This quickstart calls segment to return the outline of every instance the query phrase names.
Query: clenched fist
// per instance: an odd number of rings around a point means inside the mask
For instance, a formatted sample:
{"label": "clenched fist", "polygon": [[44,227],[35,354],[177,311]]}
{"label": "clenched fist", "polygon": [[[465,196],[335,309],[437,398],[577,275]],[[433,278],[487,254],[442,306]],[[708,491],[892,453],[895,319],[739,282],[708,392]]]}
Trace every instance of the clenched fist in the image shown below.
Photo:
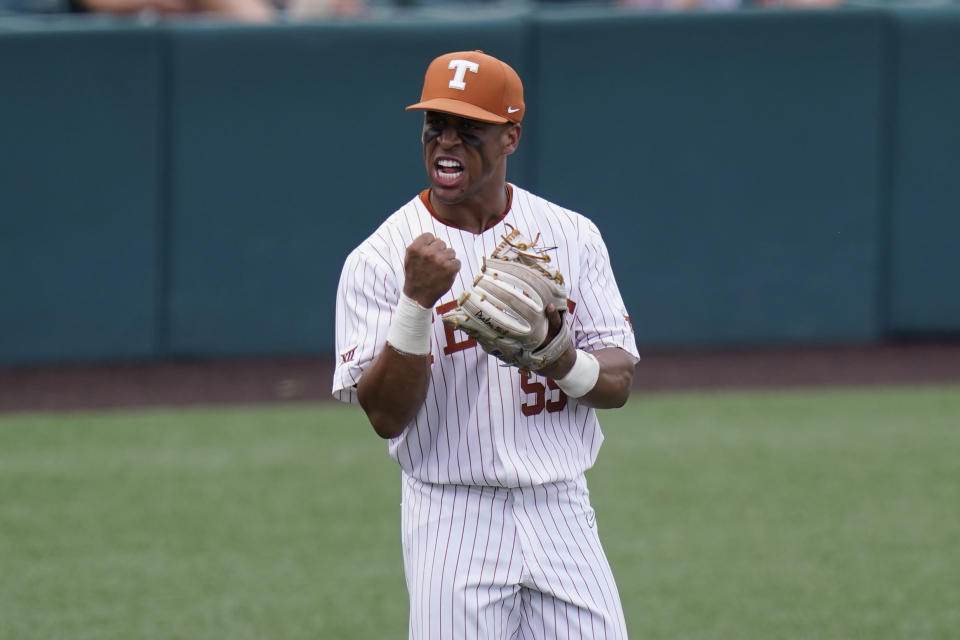
{"label": "clenched fist", "polygon": [[461,266],[454,250],[450,248],[440,239],[429,233],[424,233],[413,240],[407,248],[404,262],[405,280],[402,292],[425,308],[432,308],[438,299],[449,290]]}

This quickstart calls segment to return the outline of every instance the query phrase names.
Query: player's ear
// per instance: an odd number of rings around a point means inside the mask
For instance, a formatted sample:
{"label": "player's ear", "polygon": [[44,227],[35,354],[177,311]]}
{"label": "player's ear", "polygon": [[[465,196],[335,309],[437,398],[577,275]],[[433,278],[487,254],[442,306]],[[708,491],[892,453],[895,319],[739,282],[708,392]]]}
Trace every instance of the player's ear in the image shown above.
{"label": "player's ear", "polygon": [[509,124],[504,126],[501,138],[504,155],[510,155],[515,152],[518,146],[522,131],[521,124]]}

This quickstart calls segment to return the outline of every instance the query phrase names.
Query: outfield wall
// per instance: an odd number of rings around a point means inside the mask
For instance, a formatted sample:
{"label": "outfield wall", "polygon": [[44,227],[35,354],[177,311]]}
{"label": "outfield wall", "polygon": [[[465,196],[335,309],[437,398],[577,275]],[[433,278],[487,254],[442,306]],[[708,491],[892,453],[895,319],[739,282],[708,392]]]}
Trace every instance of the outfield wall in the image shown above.
{"label": "outfield wall", "polygon": [[960,185],[952,176],[960,148],[960,11],[941,9],[655,15],[559,8],[456,20],[434,16],[399,20],[248,27],[210,24],[126,25],[107,20],[0,19],[0,364],[332,352],[334,292],[343,259],[382,219],[426,185],[419,154],[419,117],[401,108],[417,99],[425,64],[442,51],[479,48],[511,61],[526,82],[528,109],[520,152],[510,159],[510,180],[594,218],[605,237],[642,347],[802,343],[873,342],[901,334],[929,335],[960,332]]}

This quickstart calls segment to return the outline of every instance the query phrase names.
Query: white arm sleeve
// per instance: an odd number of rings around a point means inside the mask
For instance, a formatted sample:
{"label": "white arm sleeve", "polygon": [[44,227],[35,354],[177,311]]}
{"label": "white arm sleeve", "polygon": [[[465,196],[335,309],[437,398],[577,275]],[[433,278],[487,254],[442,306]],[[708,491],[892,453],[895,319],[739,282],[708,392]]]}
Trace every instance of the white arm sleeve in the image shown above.
{"label": "white arm sleeve", "polygon": [[631,321],[614,276],[607,248],[598,229],[590,222],[585,234],[585,246],[581,255],[581,274],[570,297],[578,302],[572,313],[572,327],[576,348],[588,351],[611,347],[620,347],[638,361],[639,357]]}
{"label": "white arm sleeve", "polygon": [[335,341],[336,357],[332,391],[334,397],[344,402],[357,404],[356,386],[366,366],[373,361],[385,340],[399,295],[399,288],[391,271],[377,259],[372,259],[358,248],[347,257],[340,278],[336,301],[336,337]]}

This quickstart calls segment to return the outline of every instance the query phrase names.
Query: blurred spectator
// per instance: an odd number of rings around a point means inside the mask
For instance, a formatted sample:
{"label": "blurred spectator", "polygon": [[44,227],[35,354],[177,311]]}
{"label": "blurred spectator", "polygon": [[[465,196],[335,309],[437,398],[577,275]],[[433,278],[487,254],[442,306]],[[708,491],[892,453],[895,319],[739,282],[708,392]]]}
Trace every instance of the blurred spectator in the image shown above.
{"label": "blurred spectator", "polygon": [[286,13],[292,20],[305,20],[315,18],[342,17],[353,17],[368,12],[371,3],[366,0],[289,0]]}
{"label": "blurred spectator", "polygon": [[[537,0],[285,0],[288,1],[286,15],[295,20],[308,20],[313,18],[340,17],[352,17],[360,15],[376,15],[385,16],[394,15],[397,11],[416,10],[443,10],[455,12],[477,8],[506,7],[523,7],[537,4]],[[600,4],[608,4],[609,0],[605,0]]]}
{"label": "blurred spectator", "polygon": [[43,14],[96,13],[120,15],[180,16],[191,15],[208,15],[248,23],[260,23],[272,21],[276,14],[276,8],[267,0],[0,0],[0,12],[5,11],[16,14]]}
{"label": "blurred spectator", "polygon": [[617,6],[629,10],[654,10],[677,11],[707,9],[735,9],[742,6],[741,0],[617,0]]}
{"label": "blurred spectator", "polygon": [[727,10],[743,8],[819,8],[834,7],[843,4],[846,0],[614,0],[614,4],[626,10],[652,10],[675,11],[700,10]]}
{"label": "blurred spectator", "polygon": [[179,16],[191,14],[199,14],[212,15],[242,22],[259,23],[272,21],[275,14],[275,8],[265,0],[69,0],[71,11],[78,12],[109,13],[116,14],[135,14],[146,11],[164,15],[172,15]]}
{"label": "blurred spectator", "polygon": [[753,4],[758,7],[783,8],[824,8],[835,7],[843,4],[845,0],[753,0]]}

